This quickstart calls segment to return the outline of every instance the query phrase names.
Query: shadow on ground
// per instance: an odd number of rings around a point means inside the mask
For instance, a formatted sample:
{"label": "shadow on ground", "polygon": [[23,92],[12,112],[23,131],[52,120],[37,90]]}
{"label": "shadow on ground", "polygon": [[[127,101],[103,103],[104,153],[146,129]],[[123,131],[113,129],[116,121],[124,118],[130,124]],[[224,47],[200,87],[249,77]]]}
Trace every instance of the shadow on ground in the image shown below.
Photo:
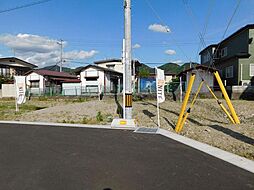
{"label": "shadow on ground", "polygon": [[211,125],[208,127],[210,127],[218,131],[220,131],[236,139],[249,144],[252,145],[254,145],[254,139],[251,138],[239,133],[227,128],[217,125]]}
{"label": "shadow on ground", "polygon": [[123,108],[120,104],[118,100],[118,97],[116,93],[115,93],[114,97],[116,105],[117,105],[117,111],[116,111],[118,115],[122,118],[123,118]]}
{"label": "shadow on ground", "polygon": [[165,117],[163,117],[170,127],[175,130],[175,125],[171,122]]}
{"label": "shadow on ground", "polygon": [[[200,126],[204,126],[205,125],[191,118],[187,118],[189,121],[195,124]],[[171,113],[177,116],[179,116],[179,113],[176,112],[168,109],[162,108],[160,107],[161,110]],[[157,105],[150,102],[142,102],[143,105],[151,105],[155,107],[157,107]]]}

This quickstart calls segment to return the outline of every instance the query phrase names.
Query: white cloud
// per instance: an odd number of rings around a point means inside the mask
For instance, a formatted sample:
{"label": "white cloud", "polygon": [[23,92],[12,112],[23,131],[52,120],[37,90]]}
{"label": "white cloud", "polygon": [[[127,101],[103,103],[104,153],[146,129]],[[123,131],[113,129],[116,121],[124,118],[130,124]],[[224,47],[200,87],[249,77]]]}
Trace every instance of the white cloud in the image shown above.
{"label": "white cloud", "polygon": [[176,53],[176,51],[174,50],[168,49],[170,50],[166,50],[165,53],[166,54],[171,55],[175,55]]}
{"label": "white cloud", "polygon": [[136,44],[135,45],[134,44],[132,48],[134,49],[137,49],[141,47],[141,45],[140,44]]}
{"label": "white cloud", "polygon": [[18,52],[29,52],[47,53],[51,51],[59,49],[59,45],[57,44],[57,40],[50,39],[47,37],[35,35],[27,34],[22,34],[14,35],[8,34],[6,35],[1,35],[0,38],[0,43],[2,43]]}
{"label": "white cloud", "polygon": [[172,63],[181,64],[184,62],[181,60],[174,60],[176,61],[171,61]]}
{"label": "white cloud", "polygon": [[172,32],[171,31],[169,27],[165,25],[157,24],[153,24],[149,25],[148,29],[155,32],[168,33]]}
{"label": "white cloud", "polygon": [[72,51],[71,51],[64,53],[63,57],[66,59],[85,59],[92,58],[94,56],[99,52],[95,50],[87,51],[80,50],[82,51],[80,51],[74,50]]}
{"label": "white cloud", "polygon": [[[58,63],[60,60],[60,53],[61,49],[60,48],[59,41],[55,39],[50,39],[49,37],[29,34],[19,34],[15,35],[7,34],[5,35],[0,35],[0,43],[1,43],[10,48],[15,50],[16,56],[29,62],[37,65],[40,67],[44,66]],[[71,51],[64,51],[63,57],[74,60],[79,60],[92,58],[94,56],[98,53],[96,50],[85,51],[83,50],[73,50]],[[63,47],[67,46],[67,42],[65,40],[63,43]]]}

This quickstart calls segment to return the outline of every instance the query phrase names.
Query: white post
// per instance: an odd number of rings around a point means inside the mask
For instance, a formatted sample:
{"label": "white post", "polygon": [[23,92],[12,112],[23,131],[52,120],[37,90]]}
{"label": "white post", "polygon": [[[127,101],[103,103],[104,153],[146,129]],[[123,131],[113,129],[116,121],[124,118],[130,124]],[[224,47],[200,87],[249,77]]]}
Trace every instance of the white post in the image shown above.
{"label": "white post", "polygon": [[123,117],[125,120],[125,39],[123,39],[123,48],[122,57],[123,71]]}
{"label": "white post", "polygon": [[16,112],[19,112],[19,109],[17,101],[17,92],[18,94],[17,89],[17,82],[14,76],[14,80],[15,94],[15,102]]}
{"label": "white post", "polygon": [[58,46],[59,44],[61,49],[60,54],[60,72],[62,72],[63,58],[63,40],[61,39],[60,38],[60,42],[57,42]]}
{"label": "white post", "polygon": [[158,97],[157,99],[157,110],[158,122],[158,126],[160,129],[160,119],[159,106]]}
{"label": "white post", "polygon": [[180,102],[182,102],[182,76],[180,76],[180,85],[179,83],[180,87],[179,85],[180,91]]}
{"label": "white post", "polygon": [[243,64],[241,64],[240,67],[240,78],[242,86],[243,86],[243,81],[242,83],[243,78],[242,73],[243,75]]}
{"label": "white post", "polygon": [[157,91],[158,85],[158,80],[157,71],[157,67],[155,68],[156,76],[156,90],[157,104],[157,119],[159,129],[160,127],[160,118],[159,107],[158,94],[157,95],[158,91],[157,93],[158,89]]}
{"label": "white post", "polygon": [[126,98],[125,96],[126,99],[128,95],[129,102],[128,100],[129,105],[125,105],[125,119],[132,119],[132,89],[131,62],[132,58],[131,53],[131,0],[124,0],[124,8],[125,12],[124,16],[125,20],[125,60],[125,94]]}

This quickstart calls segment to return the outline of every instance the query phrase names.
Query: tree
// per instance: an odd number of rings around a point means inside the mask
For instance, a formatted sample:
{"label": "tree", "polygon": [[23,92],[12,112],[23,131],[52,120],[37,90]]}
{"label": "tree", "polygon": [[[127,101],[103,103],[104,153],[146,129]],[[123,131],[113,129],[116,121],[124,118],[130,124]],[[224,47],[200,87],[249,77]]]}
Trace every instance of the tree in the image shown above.
{"label": "tree", "polygon": [[149,77],[150,75],[149,69],[148,68],[144,68],[143,66],[143,68],[141,67],[139,71],[139,76],[142,77]]}

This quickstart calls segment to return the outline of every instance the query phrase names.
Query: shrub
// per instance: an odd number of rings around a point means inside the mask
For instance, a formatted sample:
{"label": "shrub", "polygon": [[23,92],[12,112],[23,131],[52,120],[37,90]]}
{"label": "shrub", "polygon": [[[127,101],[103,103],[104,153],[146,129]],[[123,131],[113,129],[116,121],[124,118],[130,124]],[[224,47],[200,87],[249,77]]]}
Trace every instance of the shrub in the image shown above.
{"label": "shrub", "polygon": [[96,119],[98,122],[103,121],[103,117],[100,111],[98,111],[96,117]]}

